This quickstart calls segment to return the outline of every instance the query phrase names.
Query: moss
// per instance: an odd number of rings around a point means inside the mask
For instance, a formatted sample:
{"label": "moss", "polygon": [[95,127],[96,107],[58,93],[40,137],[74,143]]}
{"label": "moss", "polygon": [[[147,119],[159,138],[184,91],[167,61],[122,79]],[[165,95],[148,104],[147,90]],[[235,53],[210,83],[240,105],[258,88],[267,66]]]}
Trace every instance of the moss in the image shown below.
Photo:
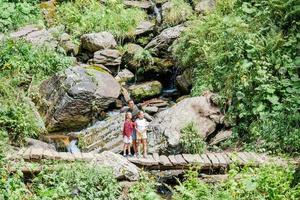
{"label": "moss", "polygon": [[160,94],[161,90],[162,90],[162,86],[160,82],[156,81],[151,81],[153,82],[148,82],[138,85],[133,86],[129,88],[131,92],[131,96],[135,99],[139,101],[139,100],[144,99],[150,97],[156,96],[156,95]]}
{"label": "moss", "polygon": [[87,69],[91,69],[104,73],[109,73],[107,70],[100,66],[95,65],[91,65],[85,68]]}

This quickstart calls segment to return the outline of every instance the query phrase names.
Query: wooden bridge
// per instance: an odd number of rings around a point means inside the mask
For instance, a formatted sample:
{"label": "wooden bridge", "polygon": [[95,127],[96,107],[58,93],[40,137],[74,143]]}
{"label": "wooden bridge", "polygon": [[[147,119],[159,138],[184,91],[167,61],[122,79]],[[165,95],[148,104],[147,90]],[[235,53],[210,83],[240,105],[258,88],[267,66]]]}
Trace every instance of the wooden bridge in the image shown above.
{"label": "wooden bridge", "polygon": [[[265,154],[259,154],[251,152],[224,152],[220,153],[208,152],[209,153],[197,154],[193,154],[163,155],[154,154],[150,155],[146,158],[142,158],[128,157],[128,161],[140,167],[151,170],[154,169],[164,170],[181,169],[186,169],[193,165],[198,165],[201,169],[218,169],[222,168],[224,169],[228,168],[230,164],[235,163],[241,166],[247,165],[252,166],[258,166],[272,161],[279,164],[287,164],[287,160],[277,157],[272,157]],[[94,153],[78,153],[74,154],[66,152],[58,152],[53,150],[38,148],[30,148],[20,150],[18,154],[24,158],[27,161],[52,160],[77,161],[94,161],[101,160],[100,154]]]}

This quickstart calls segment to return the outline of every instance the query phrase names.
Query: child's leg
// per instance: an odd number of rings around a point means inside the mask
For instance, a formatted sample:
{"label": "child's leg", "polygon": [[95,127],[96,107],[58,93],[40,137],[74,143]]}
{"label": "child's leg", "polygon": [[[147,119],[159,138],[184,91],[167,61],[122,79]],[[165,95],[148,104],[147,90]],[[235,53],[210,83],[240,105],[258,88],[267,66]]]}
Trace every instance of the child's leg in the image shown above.
{"label": "child's leg", "polygon": [[147,156],[147,139],[143,139],[142,141],[143,145],[143,153],[144,157]]}
{"label": "child's leg", "polygon": [[137,152],[137,140],[134,139],[132,142],[134,151],[134,154],[138,153]]}
{"label": "child's leg", "polygon": [[140,138],[138,141],[137,139],[137,149],[138,155],[141,155],[140,146],[141,142]]}
{"label": "child's leg", "polygon": [[126,143],[124,143],[123,150],[123,155],[126,155],[126,147],[127,147]]}
{"label": "child's leg", "polygon": [[131,151],[130,147],[131,147],[130,143],[128,144],[127,145],[128,151],[128,155],[131,155],[130,149]]}

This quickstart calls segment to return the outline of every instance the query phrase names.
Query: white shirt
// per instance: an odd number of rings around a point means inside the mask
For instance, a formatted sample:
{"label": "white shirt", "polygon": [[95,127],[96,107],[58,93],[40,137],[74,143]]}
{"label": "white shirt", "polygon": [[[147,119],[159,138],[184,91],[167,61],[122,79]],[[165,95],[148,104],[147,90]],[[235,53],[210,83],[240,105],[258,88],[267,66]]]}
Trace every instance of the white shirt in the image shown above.
{"label": "white shirt", "polygon": [[137,129],[142,132],[143,132],[147,129],[148,123],[145,118],[141,119],[137,118],[135,122],[136,122]]}

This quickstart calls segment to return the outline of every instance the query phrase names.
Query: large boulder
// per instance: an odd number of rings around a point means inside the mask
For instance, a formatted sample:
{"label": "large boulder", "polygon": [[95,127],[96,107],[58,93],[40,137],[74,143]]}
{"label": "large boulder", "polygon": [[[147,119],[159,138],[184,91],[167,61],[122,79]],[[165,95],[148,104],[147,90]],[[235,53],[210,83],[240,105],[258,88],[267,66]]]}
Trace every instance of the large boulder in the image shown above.
{"label": "large boulder", "polygon": [[110,71],[114,72],[114,73],[118,71],[119,66],[121,63],[121,59],[122,55],[121,55],[120,51],[113,49],[105,49],[103,50],[95,51],[93,59],[89,60],[89,63],[96,64],[101,64],[108,68]]}
{"label": "large boulder", "polygon": [[180,143],[181,133],[181,129],[191,122],[195,123],[196,126],[199,131],[199,137],[205,138],[216,130],[216,123],[212,120],[210,118],[211,115],[218,115],[222,116],[220,109],[212,105],[211,101],[209,96],[200,96],[198,97],[185,98],[181,101],[172,107],[168,109],[158,113],[152,122],[150,123],[149,128],[148,140],[149,142],[149,152],[162,152],[166,151],[173,154],[182,153],[182,149]]}
{"label": "large boulder", "polygon": [[118,82],[119,80],[119,83],[125,83],[133,79],[134,78],[134,74],[130,71],[128,69],[124,69],[120,71],[115,78]]}
{"label": "large boulder", "polygon": [[117,46],[117,44],[115,40],[113,35],[109,32],[101,32],[97,33],[93,33],[85,34],[81,36],[81,47],[86,50],[90,52],[95,52],[99,50],[110,48],[113,48]]}
{"label": "large boulder", "polygon": [[90,127],[81,131],[74,133],[77,135],[82,139],[80,141],[83,151],[88,152],[92,151],[96,152],[100,152],[108,150],[113,152],[116,153],[120,153],[122,149],[123,143],[122,136],[121,134],[125,117],[125,113],[120,113],[120,114],[110,117],[102,121],[97,122],[97,123]]}
{"label": "large boulder", "polygon": [[27,25],[14,32],[10,33],[9,37],[15,39],[23,39],[33,44],[34,45],[46,47],[51,49],[55,49],[58,45],[58,42],[51,32],[51,30],[49,30],[43,29],[34,25]]}
{"label": "large boulder", "polygon": [[160,94],[162,89],[162,84],[158,81],[151,81],[143,83],[139,84],[136,84],[129,87],[128,89],[131,95],[134,99],[138,101],[144,99],[145,99],[156,96]]}
{"label": "large boulder", "polygon": [[139,36],[150,32],[154,30],[154,28],[155,24],[149,21],[144,21],[140,22],[134,32],[134,36]]}
{"label": "large boulder", "polygon": [[121,89],[119,83],[108,73],[101,68],[97,68],[96,66],[75,66],[53,76],[41,84],[39,88],[40,101],[39,102],[39,111],[44,116],[46,128],[50,132],[57,131],[78,129],[84,127],[92,121],[96,114],[108,108],[118,97]]}
{"label": "large boulder", "polygon": [[176,26],[165,29],[149,43],[146,45],[145,49],[149,49],[155,54],[163,53],[169,52],[169,48],[172,43],[178,38],[185,29],[186,28],[182,25],[178,25]]}
{"label": "large boulder", "polygon": [[134,55],[141,51],[143,51],[143,47],[142,47],[139,45],[132,43],[130,43],[125,46],[125,51],[122,58],[122,63],[126,66],[132,71],[135,72],[141,65],[140,63],[134,60]]}
{"label": "large boulder", "polygon": [[109,167],[112,169],[115,176],[118,180],[122,180],[137,181],[139,177],[140,169],[135,165],[130,162],[119,154],[116,154],[112,152],[108,151],[105,151],[100,154],[97,155],[97,159],[95,162],[96,165],[100,165],[104,166]]}

